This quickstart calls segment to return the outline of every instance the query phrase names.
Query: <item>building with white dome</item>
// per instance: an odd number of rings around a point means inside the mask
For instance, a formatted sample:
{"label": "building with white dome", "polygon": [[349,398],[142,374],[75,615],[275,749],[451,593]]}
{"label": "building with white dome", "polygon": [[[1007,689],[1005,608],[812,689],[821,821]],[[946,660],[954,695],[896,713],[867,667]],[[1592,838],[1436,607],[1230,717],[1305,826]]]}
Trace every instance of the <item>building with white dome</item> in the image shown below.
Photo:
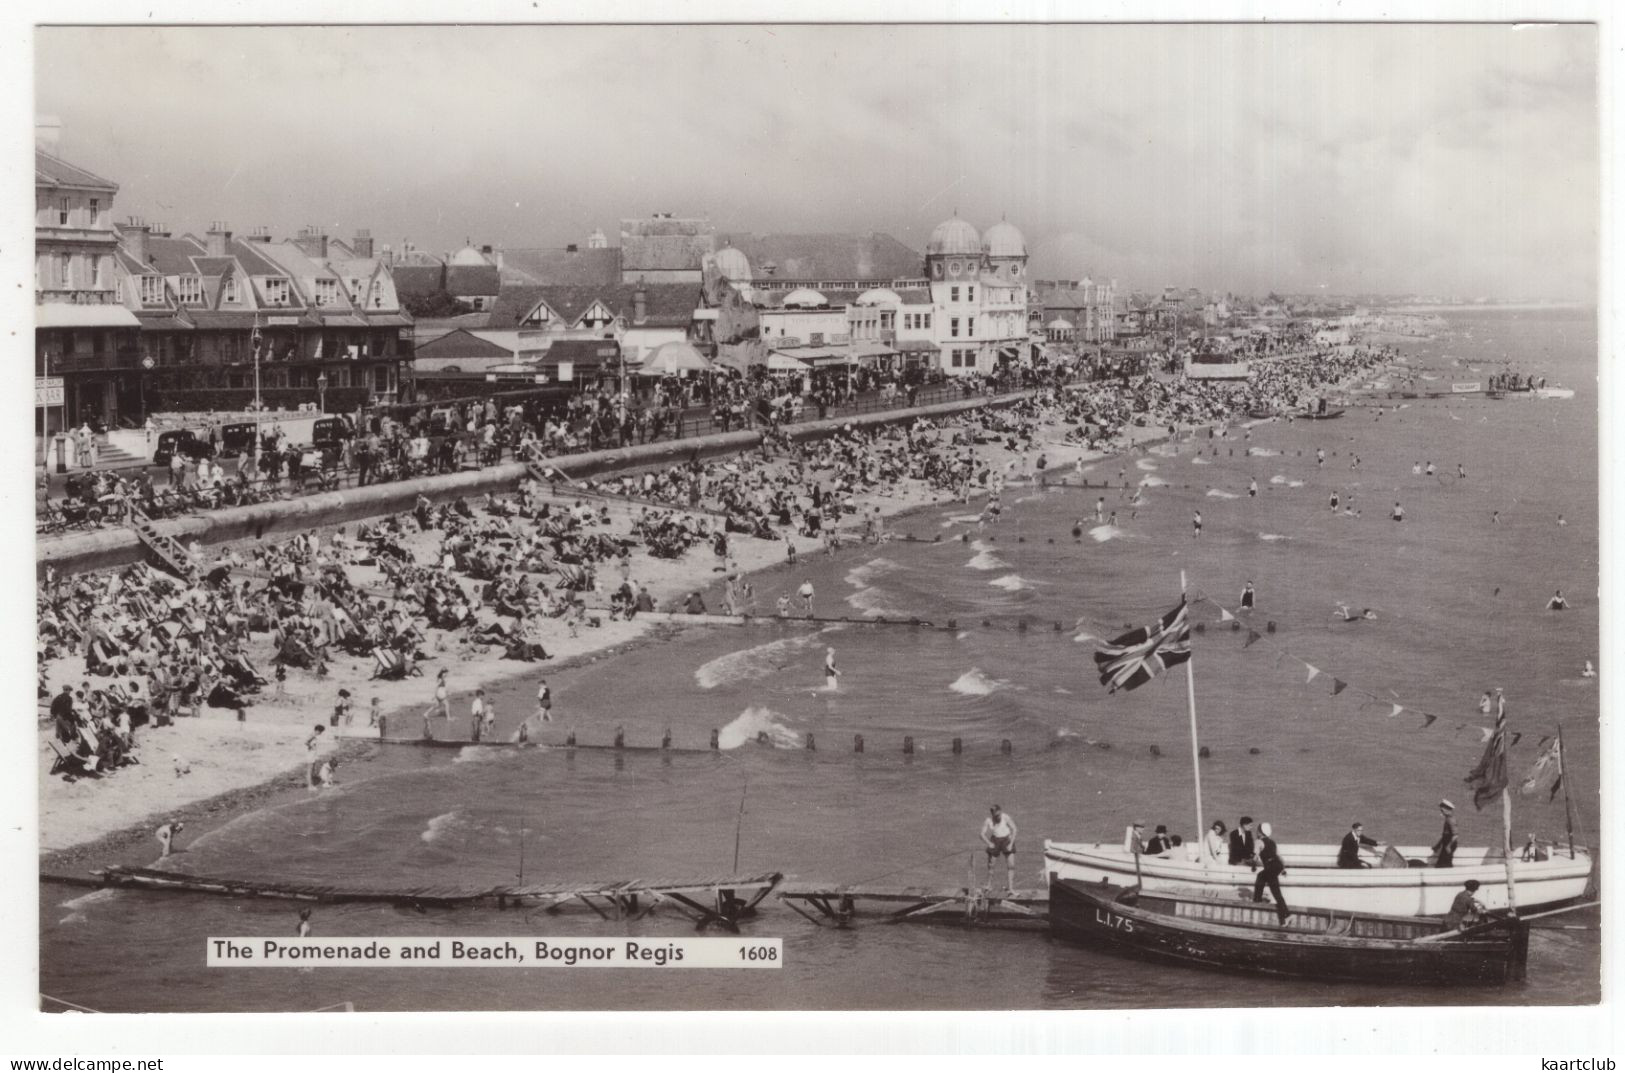
{"label": "building with white dome", "polygon": [[926,266],[932,300],[931,338],[938,348],[938,366],[949,375],[990,374],[1002,364],[1023,361],[1028,342],[1027,248],[1020,230],[1004,220],[993,225],[983,234],[957,215],[939,224],[932,232],[926,250]]}

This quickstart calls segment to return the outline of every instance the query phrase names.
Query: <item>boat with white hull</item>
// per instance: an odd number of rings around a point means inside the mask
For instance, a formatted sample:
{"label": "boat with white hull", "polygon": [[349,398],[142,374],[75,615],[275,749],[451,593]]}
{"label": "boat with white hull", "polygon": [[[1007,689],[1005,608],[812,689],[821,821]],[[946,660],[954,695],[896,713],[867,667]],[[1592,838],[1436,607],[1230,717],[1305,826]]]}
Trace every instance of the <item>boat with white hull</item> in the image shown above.
{"label": "boat with white hull", "polygon": [[[1286,868],[1279,881],[1288,906],[1405,916],[1438,916],[1447,913],[1466,880],[1477,879],[1481,885],[1476,896],[1488,909],[1501,909],[1509,906],[1506,863],[1499,850],[1465,847],[1456,850],[1454,867],[1380,867],[1348,869],[1336,867],[1339,847],[1335,845],[1283,844],[1278,848]],[[1044,842],[1045,877],[1132,886],[1137,882],[1147,891],[1178,892],[1224,898],[1252,897],[1255,872],[1248,866],[1156,856],[1140,856],[1137,870],[1134,856],[1118,843]],[[1592,870],[1592,858],[1581,848],[1570,858],[1567,847],[1554,847],[1546,860],[1512,861],[1518,911],[1525,912],[1577,901],[1585,895]],[[1409,860],[1424,861],[1432,851],[1428,847],[1398,846],[1397,851]]]}

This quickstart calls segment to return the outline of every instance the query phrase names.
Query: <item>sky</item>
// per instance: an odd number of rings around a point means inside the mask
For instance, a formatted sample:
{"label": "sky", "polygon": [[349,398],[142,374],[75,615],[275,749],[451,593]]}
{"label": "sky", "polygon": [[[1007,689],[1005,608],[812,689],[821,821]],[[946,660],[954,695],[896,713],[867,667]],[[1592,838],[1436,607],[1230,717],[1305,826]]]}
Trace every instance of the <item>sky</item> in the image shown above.
{"label": "sky", "polygon": [[284,237],[311,223],[343,237],[368,227],[378,242],[442,252],[473,244],[562,247],[601,227],[614,241],[620,219],[662,212],[710,218],[719,232],[886,232],[922,250],[934,225],[956,213],[983,229],[1004,217],[1024,231],[1036,276],[1116,278],[1124,288],[1192,287],[1221,292],[1413,293],[1596,300],[1600,189],[1597,34],[1593,26],[1300,25],[71,28],[41,27],[36,34],[35,112],[61,121],[60,155],[122,185],[114,210],[200,234],[215,220]]}

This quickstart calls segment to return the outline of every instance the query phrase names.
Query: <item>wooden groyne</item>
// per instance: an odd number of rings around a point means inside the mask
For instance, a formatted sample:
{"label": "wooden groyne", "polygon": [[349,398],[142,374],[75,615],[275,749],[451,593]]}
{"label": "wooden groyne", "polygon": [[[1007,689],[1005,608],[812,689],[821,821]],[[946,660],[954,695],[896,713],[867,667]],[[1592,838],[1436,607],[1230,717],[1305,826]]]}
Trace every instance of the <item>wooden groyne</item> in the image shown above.
{"label": "wooden groyne", "polygon": [[88,877],[41,875],[41,880],[92,886],[159,892],[262,898],[326,904],[374,903],[407,908],[529,908],[555,912],[577,901],[605,919],[637,919],[660,907],[670,907],[702,925],[714,924],[737,931],[737,921],[754,915],[759,904],[781,883],[782,873],[661,880],[634,879],[586,882],[546,882],[488,887],[431,885],[418,887],[387,888],[194,875],[160,869],[116,866],[93,870]]}
{"label": "wooden groyne", "polygon": [[973,887],[876,886],[820,884],[798,884],[779,893],[778,900],[812,923],[821,927],[847,928],[863,923],[925,923],[1027,930],[1047,930],[1048,895],[1043,891],[996,891]]}

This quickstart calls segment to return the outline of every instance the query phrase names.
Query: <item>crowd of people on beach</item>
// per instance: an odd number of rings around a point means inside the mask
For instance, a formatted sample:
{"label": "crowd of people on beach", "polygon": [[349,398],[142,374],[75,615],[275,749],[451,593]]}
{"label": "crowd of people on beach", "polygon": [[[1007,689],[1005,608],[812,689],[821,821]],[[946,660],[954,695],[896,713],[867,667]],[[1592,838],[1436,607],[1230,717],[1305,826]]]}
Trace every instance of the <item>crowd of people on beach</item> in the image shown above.
{"label": "crowd of people on beach", "polygon": [[[1127,383],[1052,383],[1007,407],[976,409],[952,418],[867,427],[847,426],[823,438],[794,440],[769,427],[756,450],[585,481],[523,479],[512,494],[434,504],[421,496],[413,510],[355,527],[227,549],[212,563],[194,544],[190,576],[178,579],[146,564],[65,579],[50,570],[38,593],[40,696],[47,697],[53,665],[66,655],[82,656],[85,678],[52,704],[59,742],[77,758],[72,774],[105,773],[133,755],[136,726],[161,725],[201,707],[242,709],[294,668],[321,678],[336,653],[372,657],[378,678],[412,677],[429,654],[457,644],[494,648],[513,660],[548,659],[540,624],[558,618],[573,636],[600,616],[629,617],[656,607],[647,586],[633,582],[632,551],[672,560],[708,548],[725,580],[723,611],[749,611],[748,590],[731,552],[734,540],[783,541],[793,562],[796,537],[822,539],[830,551],[843,539],[885,539],[879,519],[859,506],[867,496],[898,494],[907,483],[964,500],[1002,488],[1003,476],[980,447],[994,445],[1019,455],[1042,449],[1043,428],[1064,425],[1093,446],[1103,446],[1132,422],[1172,426],[1235,418],[1262,401],[1284,406],[1388,359],[1385,350],[1322,350],[1256,369],[1253,381],[1234,385],[1141,375]],[[490,401],[467,421],[482,436],[513,435],[521,445],[556,444],[563,426]],[[92,479],[126,502],[144,506],[156,492],[149,479],[96,474]],[[409,457],[437,458],[425,421],[391,430]],[[197,483],[225,495],[233,484],[216,465]],[[672,610],[704,609],[697,591],[675,597]],[[627,509],[623,524],[612,516],[611,503]],[[371,435],[359,439],[359,450],[372,452]]]}

